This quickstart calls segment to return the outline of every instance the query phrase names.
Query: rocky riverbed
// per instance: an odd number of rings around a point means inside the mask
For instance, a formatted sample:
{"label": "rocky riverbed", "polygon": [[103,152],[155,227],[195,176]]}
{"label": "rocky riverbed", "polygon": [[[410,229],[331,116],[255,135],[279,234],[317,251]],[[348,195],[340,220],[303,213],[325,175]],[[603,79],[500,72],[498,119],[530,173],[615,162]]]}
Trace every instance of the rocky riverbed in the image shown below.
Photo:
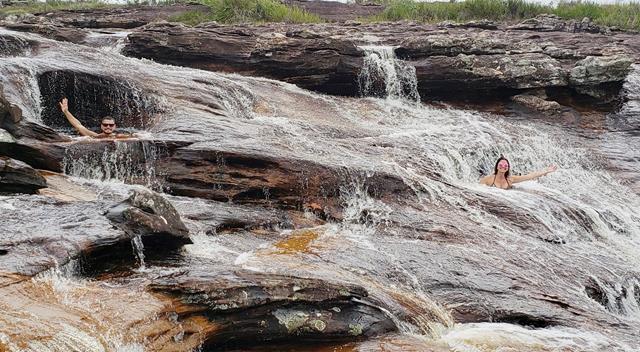
{"label": "rocky riverbed", "polygon": [[[193,27],[160,21],[186,8],[161,7],[125,21],[123,10],[47,14],[5,21],[0,32],[0,214],[2,221],[0,243],[0,350],[65,351],[143,350],[174,351],[204,350],[415,351],[503,350],[632,351],[640,347],[640,278],[637,247],[640,240],[638,143],[638,34],[545,16],[517,24],[478,23],[426,25],[410,23],[365,24],[352,22],[311,25],[278,24],[227,26],[211,23]],[[489,172],[498,154],[506,154],[520,173],[555,163],[561,170],[537,182],[525,183],[510,191],[479,186],[476,179]],[[68,96],[70,109],[86,126],[95,129],[103,115],[110,115],[137,137],[123,140],[91,140],[71,135],[56,102]]]}

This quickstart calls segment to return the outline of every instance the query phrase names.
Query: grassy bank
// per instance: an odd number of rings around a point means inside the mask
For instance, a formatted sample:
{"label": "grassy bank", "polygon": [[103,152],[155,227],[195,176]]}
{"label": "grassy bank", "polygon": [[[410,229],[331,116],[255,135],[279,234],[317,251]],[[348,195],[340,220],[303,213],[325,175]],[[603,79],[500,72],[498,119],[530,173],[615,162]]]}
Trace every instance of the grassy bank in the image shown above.
{"label": "grassy bank", "polygon": [[434,3],[416,2],[408,0],[387,1],[385,12],[368,20],[375,21],[388,21],[411,20],[423,22],[438,22],[448,20],[458,22],[485,19],[500,21],[516,21],[530,18],[542,13],[555,14],[563,18],[581,20],[585,17],[589,17],[598,24],[636,30],[640,29],[640,3],[618,4],[597,4],[589,2],[562,2],[556,7],[526,2],[522,0],[470,0],[459,2],[438,2]]}
{"label": "grassy bank", "polygon": [[[563,18],[580,20],[585,17],[589,17],[597,24],[636,30],[640,30],[640,3],[618,4],[598,4],[585,1],[562,2],[556,7],[527,2],[523,0],[470,0],[454,2],[416,2],[412,0],[374,0],[386,6],[385,10],[379,15],[366,19],[371,22],[409,20],[432,23],[448,20],[456,22],[485,19],[497,21],[518,21],[544,13],[555,14]],[[174,16],[170,20],[193,25],[214,20],[220,23],[252,23],[275,22],[298,23],[315,23],[322,22],[321,18],[298,7],[285,5],[278,0],[200,0],[199,2],[209,7],[209,11],[193,11]],[[60,10],[89,9],[107,8],[128,5],[113,5],[93,0],[81,2],[51,1],[13,6],[0,7],[0,17],[12,14],[39,13]],[[129,4],[143,4],[142,0],[132,0]],[[162,2],[174,2],[174,0],[160,1]]]}
{"label": "grassy bank", "polygon": [[283,4],[276,0],[202,0],[201,3],[210,7],[210,11],[206,12],[194,11],[188,12],[172,17],[171,20],[188,24],[193,25],[208,21],[216,21],[222,23],[250,23],[273,22],[300,23],[315,23],[322,22],[321,18],[316,15],[307,12],[297,7]]}
{"label": "grassy bank", "polygon": [[115,7],[124,5],[115,5],[97,1],[72,2],[64,1],[49,1],[45,2],[36,2],[0,7],[0,15],[18,15],[30,13],[34,14],[37,13],[42,13],[60,10],[79,10],[94,9]]}

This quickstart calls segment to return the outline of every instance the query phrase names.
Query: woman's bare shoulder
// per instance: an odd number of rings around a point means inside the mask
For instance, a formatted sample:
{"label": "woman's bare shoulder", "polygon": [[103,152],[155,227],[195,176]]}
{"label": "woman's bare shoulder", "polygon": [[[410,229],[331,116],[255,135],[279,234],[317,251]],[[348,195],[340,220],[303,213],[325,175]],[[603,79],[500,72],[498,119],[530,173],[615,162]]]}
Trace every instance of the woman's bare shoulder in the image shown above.
{"label": "woman's bare shoulder", "polygon": [[491,183],[492,177],[494,175],[488,175],[480,178],[479,183],[489,185]]}

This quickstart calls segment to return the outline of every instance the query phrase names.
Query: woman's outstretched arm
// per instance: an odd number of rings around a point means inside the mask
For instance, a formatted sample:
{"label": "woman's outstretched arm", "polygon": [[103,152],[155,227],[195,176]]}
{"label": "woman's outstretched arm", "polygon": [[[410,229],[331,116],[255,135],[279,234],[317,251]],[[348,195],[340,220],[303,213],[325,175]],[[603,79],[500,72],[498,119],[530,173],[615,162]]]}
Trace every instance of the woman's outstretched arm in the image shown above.
{"label": "woman's outstretched arm", "polygon": [[557,166],[553,165],[548,167],[544,170],[530,173],[525,175],[519,176],[511,176],[509,180],[513,183],[517,183],[526,181],[538,178],[546,175],[557,170]]}

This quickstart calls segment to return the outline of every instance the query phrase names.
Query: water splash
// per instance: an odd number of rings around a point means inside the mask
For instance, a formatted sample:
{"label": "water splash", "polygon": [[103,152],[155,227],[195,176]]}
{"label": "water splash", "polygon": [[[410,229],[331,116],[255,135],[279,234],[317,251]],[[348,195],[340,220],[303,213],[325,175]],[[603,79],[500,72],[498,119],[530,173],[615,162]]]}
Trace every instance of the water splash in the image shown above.
{"label": "water splash", "polygon": [[358,78],[361,96],[368,96],[385,97],[389,99],[401,99],[415,102],[419,102],[420,98],[417,87],[417,80],[415,68],[403,61],[396,58],[394,48],[387,46],[363,46],[359,47],[365,51],[363,66]]}
{"label": "water splash", "polygon": [[165,148],[152,141],[113,141],[105,144],[101,143],[99,149],[86,148],[97,142],[83,143],[73,145],[66,149],[63,161],[63,169],[66,174],[77,177],[101,180],[117,180],[126,183],[142,184],[155,190],[162,190],[162,180],[157,174],[156,162],[164,155]]}
{"label": "water splash", "polygon": [[473,323],[457,325],[446,333],[438,342],[443,342],[454,351],[475,352],[522,351],[566,351],[570,352],[589,351],[630,351],[629,347],[602,334],[593,332],[585,332],[577,329],[564,327],[554,327],[542,329],[530,329],[516,325],[501,323]]}

